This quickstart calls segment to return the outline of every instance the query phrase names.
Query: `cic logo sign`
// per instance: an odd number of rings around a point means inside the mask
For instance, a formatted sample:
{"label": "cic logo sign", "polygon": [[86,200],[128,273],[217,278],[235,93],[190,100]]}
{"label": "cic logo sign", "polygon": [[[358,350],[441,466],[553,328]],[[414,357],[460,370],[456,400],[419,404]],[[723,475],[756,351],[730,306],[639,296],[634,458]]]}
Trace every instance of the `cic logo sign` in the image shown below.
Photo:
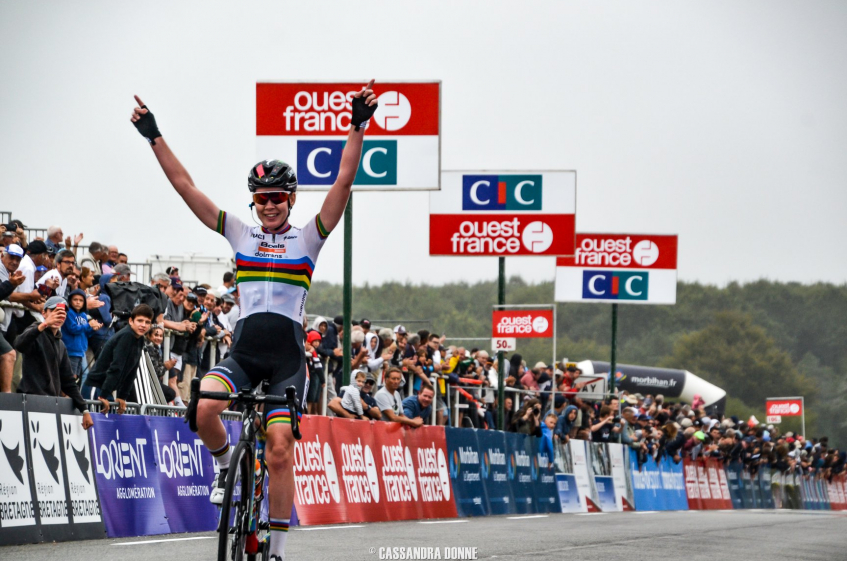
{"label": "cic logo sign", "polygon": [[583,299],[590,299],[644,301],[648,300],[649,272],[605,271],[583,270],[582,295]]}
{"label": "cic logo sign", "polygon": [[[297,140],[297,176],[299,185],[332,185],[336,180],[340,166],[345,140]],[[362,155],[354,183],[356,185],[397,185],[397,140],[365,140],[363,144]]]}
{"label": "cic logo sign", "polygon": [[542,207],[542,175],[464,175],[462,179],[462,210],[485,211],[540,211]]}

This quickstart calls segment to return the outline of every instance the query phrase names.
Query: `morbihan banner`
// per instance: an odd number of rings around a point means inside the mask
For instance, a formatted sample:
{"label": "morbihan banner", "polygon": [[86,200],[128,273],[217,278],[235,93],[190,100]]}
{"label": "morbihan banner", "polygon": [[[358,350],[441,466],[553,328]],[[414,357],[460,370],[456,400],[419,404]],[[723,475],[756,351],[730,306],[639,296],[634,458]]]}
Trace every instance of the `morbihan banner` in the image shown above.
{"label": "morbihan banner", "polygon": [[576,235],[576,247],[573,257],[558,257],[556,267],[555,300],[561,302],[616,303],[643,304],[676,304],[677,266],[677,235],[599,234],[581,233]]}
{"label": "morbihan banner", "polygon": [[430,194],[430,255],[514,256],[519,255],[557,256],[573,255],[575,239],[576,186],[576,171],[447,171],[442,174],[441,190]]}
{"label": "morbihan banner", "polygon": [[[327,190],[336,181],[342,152],[350,128],[351,98],[367,82],[339,83],[256,83],[256,142],[259,159],[281,159],[293,164],[297,174],[299,190]],[[440,81],[426,82],[377,82],[374,87],[379,105],[366,131],[359,167],[352,190],[438,190],[440,183]]]}

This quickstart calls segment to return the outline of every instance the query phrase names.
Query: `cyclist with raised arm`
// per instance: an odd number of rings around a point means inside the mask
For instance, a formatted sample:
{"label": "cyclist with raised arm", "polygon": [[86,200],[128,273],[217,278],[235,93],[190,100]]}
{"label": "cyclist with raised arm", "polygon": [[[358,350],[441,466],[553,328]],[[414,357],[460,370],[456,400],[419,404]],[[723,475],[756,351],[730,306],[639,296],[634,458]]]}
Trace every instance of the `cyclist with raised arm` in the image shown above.
{"label": "cyclist with raised arm", "polygon": [[[131,119],[136,128],[148,141],[164,172],[176,191],[203,224],[222,235],[230,242],[236,257],[237,269],[236,278],[241,306],[230,356],[210,370],[202,380],[201,391],[235,392],[247,385],[255,387],[266,379],[270,381],[270,395],[283,395],[286,387],[295,386],[299,400],[305,399],[308,386],[304,348],[303,313],[315,263],[326,238],[339,222],[347,203],[359,164],[365,127],[378,106],[372,80],[351,99],[351,127],[341,160],[337,179],[329,191],[319,212],[301,228],[294,227],[288,222],[296,199],[297,180],[293,168],[279,160],[263,160],[249,170],[248,185],[261,226],[248,226],[237,218],[221,210],[200,190],[159,133],[154,116],[138,97]],[[267,432],[266,459],[269,477],[270,559],[282,561],[294,495],[293,453],[294,443],[289,409],[276,407],[264,412]],[[220,505],[232,452],[220,414],[227,406],[225,401],[200,400],[196,410],[197,433],[216,459],[220,469],[209,500]]]}

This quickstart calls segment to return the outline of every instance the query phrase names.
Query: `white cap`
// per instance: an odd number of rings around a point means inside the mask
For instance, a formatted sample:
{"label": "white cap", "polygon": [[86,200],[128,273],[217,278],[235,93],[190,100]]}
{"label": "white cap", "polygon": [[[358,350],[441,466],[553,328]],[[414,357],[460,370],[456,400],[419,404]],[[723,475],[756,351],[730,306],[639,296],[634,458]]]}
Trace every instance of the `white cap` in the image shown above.
{"label": "white cap", "polygon": [[24,251],[20,245],[16,244],[11,244],[6,248],[6,252],[11,255],[21,258],[24,256]]}

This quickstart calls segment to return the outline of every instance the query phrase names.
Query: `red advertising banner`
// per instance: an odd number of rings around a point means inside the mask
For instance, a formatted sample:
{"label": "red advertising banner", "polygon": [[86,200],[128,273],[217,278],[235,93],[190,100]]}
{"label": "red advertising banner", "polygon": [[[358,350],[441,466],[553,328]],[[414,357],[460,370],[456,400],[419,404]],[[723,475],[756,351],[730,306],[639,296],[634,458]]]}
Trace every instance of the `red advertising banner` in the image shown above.
{"label": "red advertising banner", "polygon": [[407,429],[398,424],[312,416],[306,416],[301,426],[303,439],[295,443],[295,504],[300,524],[314,525],[428,518],[451,518],[457,516],[450,483],[444,427],[422,427],[418,429]]}
{"label": "red advertising banner", "polygon": [[573,253],[574,245],[575,215],[539,214],[516,216],[506,216],[495,214],[430,214],[430,255],[481,255],[496,256],[519,255],[559,255]]}
{"label": "red advertising banner", "polygon": [[556,267],[571,267],[617,269],[677,269],[678,235],[601,234],[591,233],[576,233],[576,247],[573,257],[557,257]]}
{"label": "red advertising banner", "polygon": [[549,310],[494,310],[492,321],[492,337],[529,338],[549,338],[553,336],[553,311]]}
{"label": "red advertising banner", "polygon": [[785,416],[803,416],[803,400],[798,398],[797,399],[791,398],[793,399],[770,399],[766,400],[766,415],[770,416],[774,415]]}
{"label": "red advertising banner", "polygon": [[[256,83],[256,136],[345,136],[350,126],[351,102],[352,95],[361,90],[365,82],[355,83]],[[439,134],[439,83],[377,83],[373,89],[379,100],[380,108],[367,132],[367,136],[423,136]]]}
{"label": "red advertising banner", "polygon": [[733,508],[727,480],[723,463],[716,459],[705,459],[701,458],[695,461],[685,457],[684,462],[685,483],[688,500],[690,510],[706,510],[729,509]]}

